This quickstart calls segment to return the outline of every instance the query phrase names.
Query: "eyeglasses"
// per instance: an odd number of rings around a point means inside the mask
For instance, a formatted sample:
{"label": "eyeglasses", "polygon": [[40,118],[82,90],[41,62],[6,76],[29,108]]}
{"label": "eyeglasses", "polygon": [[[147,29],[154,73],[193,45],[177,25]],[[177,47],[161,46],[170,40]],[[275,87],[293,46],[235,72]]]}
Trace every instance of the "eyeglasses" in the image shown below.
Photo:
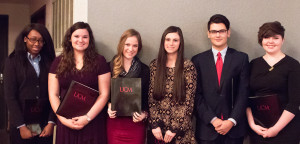
{"label": "eyeglasses", "polygon": [[218,30],[212,30],[208,32],[211,34],[216,35],[218,33],[221,35],[226,33],[228,31],[224,29],[220,30],[216,31]]}
{"label": "eyeglasses", "polygon": [[31,43],[36,44],[34,43],[38,42],[38,44],[45,44],[45,41],[41,39],[37,40],[39,39],[33,38],[28,38],[26,35],[26,37]]}

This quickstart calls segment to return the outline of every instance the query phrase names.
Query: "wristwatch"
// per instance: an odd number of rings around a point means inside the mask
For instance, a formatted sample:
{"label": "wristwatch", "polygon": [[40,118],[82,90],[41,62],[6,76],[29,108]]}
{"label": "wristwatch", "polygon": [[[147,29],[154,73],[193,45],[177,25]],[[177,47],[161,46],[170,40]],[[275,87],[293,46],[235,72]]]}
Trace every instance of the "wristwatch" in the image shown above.
{"label": "wristwatch", "polygon": [[86,113],[85,117],[86,115],[86,119],[89,123],[91,120],[91,119]]}

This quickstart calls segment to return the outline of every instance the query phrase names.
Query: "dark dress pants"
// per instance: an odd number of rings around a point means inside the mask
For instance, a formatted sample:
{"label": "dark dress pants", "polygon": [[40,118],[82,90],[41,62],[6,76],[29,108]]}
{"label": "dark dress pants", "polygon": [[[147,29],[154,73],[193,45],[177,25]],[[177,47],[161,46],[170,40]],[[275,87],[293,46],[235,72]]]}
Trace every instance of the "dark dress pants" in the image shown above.
{"label": "dark dress pants", "polygon": [[47,137],[39,137],[39,135],[36,136],[30,139],[22,139],[20,133],[19,129],[15,128],[16,127],[11,127],[9,134],[10,132],[10,144],[52,144],[53,138],[53,136]]}
{"label": "dark dress pants", "polygon": [[214,140],[198,140],[198,144],[243,144],[244,137],[238,138],[232,138],[228,136],[224,135],[226,136],[222,135],[220,135]]}

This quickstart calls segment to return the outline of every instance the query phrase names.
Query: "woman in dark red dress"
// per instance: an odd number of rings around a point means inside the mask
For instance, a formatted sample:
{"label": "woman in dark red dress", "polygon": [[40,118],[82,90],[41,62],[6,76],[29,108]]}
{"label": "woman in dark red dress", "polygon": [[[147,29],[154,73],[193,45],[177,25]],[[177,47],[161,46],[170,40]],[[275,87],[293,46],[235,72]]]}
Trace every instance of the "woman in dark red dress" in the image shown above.
{"label": "woman in dark red dress", "polygon": [[64,97],[72,80],[79,82],[97,90],[99,90],[99,95],[95,103],[89,111],[84,115],[68,119],[60,115],[56,114],[58,118],[56,134],[56,144],[106,144],[106,114],[103,110],[108,100],[110,80],[110,70],[104,57],[96,53],[94,38],[90,27],[87,23],[79,22],[71,26],[66,33],[63,44],[63,52],[60,56],[56,58],[52,64],[49,75],[49,97],[52,108],[55,112],[60,104],[60,97]]}
{"label": "woman in dark red dress", "polygon": [[142,82],[142,113],[135,112],[132,117],[116,117],[117,111],[111,111],[111,103],[108,104],[108,113],[109,117],[107,123],[108,144],[144,144],[145,142],[146,123],[143,120],[147,119],[148,112],[148,101],[149,71],[150,71],[148,66],[144,64],[136,57],[137,53],[141,50],[142,46],[141,37],[137,31],[133,29],[129,29],[123,33],[120,39],[118,46],[118,53],[113,59],[110,64],[112,71],[112,78],[141,78]]}

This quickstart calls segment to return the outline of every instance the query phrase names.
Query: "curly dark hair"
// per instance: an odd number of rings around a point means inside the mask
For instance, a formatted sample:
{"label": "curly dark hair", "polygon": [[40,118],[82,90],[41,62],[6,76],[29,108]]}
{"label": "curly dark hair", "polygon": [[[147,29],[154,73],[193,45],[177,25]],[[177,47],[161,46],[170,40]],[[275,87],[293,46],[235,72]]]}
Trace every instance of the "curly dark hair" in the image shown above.
{"label": "curly dark hair", "polygon": [[89,45],[85,51],[84,52],[83,65],[84,65],[81,71],[90,71],[95,70],[93,69],[97,67],[97,65],[94,61],[96,58],[98,54],[96,51],[95,46],[95,42],[94,38],[93,33],[88,23],[80,22],[78,22],[74,24],[66,31],[62,45],[63,47],[63,51],[61,55],[61,60],[58,66],[56,73],[57,73],[57,77],[66,77],[67,75],[76,73],[75,68],[76,70],[76,66],[74,58],[74,52],[71,41],[71,37],[73,32],[79,29],[85,29],[88,31],[89,35]]}

